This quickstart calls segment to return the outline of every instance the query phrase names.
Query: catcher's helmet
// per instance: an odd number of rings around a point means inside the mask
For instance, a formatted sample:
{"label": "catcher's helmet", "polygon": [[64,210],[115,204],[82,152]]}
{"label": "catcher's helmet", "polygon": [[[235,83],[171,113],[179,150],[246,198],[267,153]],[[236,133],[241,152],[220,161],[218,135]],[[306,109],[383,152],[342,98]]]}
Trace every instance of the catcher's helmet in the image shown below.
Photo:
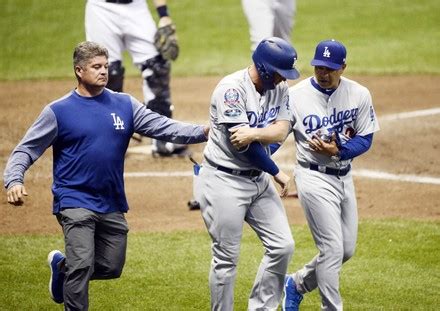
{"label": "catcher's helmet", "polygon": [[259,76],[263,82],[263,88],[266,90],[275,89],[275,73],[277,73],[286,79],[297,79],[299,76],[299,72],[295,69],[295,65],[297,58],[297,54],[294,48],[289,43],[282,39],[277,37],[271,37],[262,40],[255,50],[252,56],[253,61],[257,69]]}

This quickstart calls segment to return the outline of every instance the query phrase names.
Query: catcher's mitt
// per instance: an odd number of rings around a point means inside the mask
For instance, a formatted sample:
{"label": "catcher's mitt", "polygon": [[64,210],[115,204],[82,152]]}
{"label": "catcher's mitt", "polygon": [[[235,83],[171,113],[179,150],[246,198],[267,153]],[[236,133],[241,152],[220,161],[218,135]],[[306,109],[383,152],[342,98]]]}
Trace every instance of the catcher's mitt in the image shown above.
{"label": "catcher's mitt", "polygon": [[155,35],[154,44],[164,59],[169,60],[173,60],[177,59],[179,52],[179,48],[176,33],[176,28],[174,24],[170,24],[162,27],[159,27]]}

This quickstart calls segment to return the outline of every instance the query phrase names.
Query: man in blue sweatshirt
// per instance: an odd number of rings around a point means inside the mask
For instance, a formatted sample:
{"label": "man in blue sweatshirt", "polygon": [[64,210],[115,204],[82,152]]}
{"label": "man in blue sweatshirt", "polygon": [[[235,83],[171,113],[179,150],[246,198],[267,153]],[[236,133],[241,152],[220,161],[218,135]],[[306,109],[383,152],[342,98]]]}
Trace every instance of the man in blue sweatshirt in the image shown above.
{"label": "man in blue sweatshirt", "polygon": [[123,178],[125,154],[133,133],[178,144],[192,144],[207,141],[208,127],[179,122],[153,112],[130,95],[123,93],[117,93],[105,88],[108,81],[108,53],[107,49],[93,42],[87,41],[76,45],[73,56],[73,68],[78,81],[77,88],[46,106],[20,142],[12,152],[4,171],[4,183],[7,190],[7,201],[13,205],[22,205],[27,194],[24,184],[24,173],[51,145],[53,149],[53,213],[62,227],[65,241],[65,255],[57,250],[49,252],[48,261],[51,271],[51,277],[49,286],[52,299],[58,303],[64,303],[65,310],[88,310],[88,284],[91,279],[111,279],[120,277],[125,261],[128,227],[124,214],[128,209]]}

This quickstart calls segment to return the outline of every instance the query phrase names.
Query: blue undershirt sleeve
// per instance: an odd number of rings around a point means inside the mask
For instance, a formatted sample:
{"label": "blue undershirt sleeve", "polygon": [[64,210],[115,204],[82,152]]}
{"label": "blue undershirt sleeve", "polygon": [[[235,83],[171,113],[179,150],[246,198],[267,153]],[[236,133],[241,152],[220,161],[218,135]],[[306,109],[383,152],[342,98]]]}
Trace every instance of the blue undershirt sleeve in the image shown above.
{"label": "blue undershirt sleeve", "polygon": [[269,145],[270,150],[270,154],[272,155],[281,147],[281,143],[274,143]]}
{"label": "blue undershirt sleeve", "polygon": [[352,159],[366,152],[370,148],[372,144],[373,134],[369,134],[364,136],[356,135],[351,139],[344,144],[339,146],[339,155],[341,160],[345,160]]}
{"label": "blue undershirt sleeve", "polygon": [[[265,148],[258,142],[253,142],[247,146],[243,151],[240,151],[251,163],[253,165],[259,169],[272,175],[273,177],[279,173],[279,169],[275,163],[266,152]],[[238,126],[242,126],[242,124],[236,124],[233,123],[229,124],[225,124],[226,128],[229,129]]]}
{"label": "blue undershirt sleeve", "polygon": [[247,150],[243,153],[253,165],[262,170],[274,176],[279,173],[279,169],[275,163],[266,152],[262,145],[258,142],[252,142]]}

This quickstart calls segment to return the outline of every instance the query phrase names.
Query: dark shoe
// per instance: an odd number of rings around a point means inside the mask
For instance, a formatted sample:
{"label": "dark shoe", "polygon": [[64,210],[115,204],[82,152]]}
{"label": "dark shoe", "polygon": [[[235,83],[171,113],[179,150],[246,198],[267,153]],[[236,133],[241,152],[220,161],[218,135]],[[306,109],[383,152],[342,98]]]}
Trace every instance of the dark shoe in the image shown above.
{"label": "dark shoe", "polygon": [[58,250],[52,250],[48,255],[48,264],[51,271],[51,275],[49,285],[49,290],[51,297],[55,302],[60,304],[64,302],[63,295],[64,272],[61,272],[61,265],[64,264],[65,256]]}

